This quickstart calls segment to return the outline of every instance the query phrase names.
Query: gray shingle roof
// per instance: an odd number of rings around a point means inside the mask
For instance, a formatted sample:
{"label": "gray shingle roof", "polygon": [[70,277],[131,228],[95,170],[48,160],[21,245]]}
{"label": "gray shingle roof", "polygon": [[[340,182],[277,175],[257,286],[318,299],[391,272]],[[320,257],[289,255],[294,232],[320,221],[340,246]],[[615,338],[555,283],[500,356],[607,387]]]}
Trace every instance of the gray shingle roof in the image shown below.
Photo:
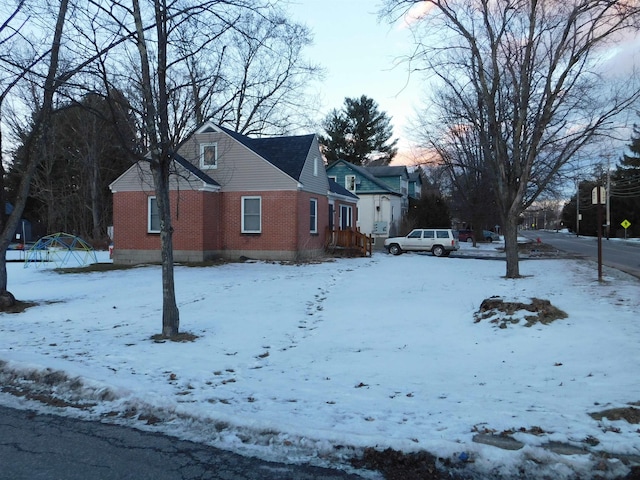
{"label": "gray shingle roof", "polygon": [[205,183],[209,185],[218,186],[221,185],[211,177],[180,155],[176,153],[173,153],[173,157],[175,161],[191,173],[197,177]]}
{"label": "gray shingle roof", "polygon": [[332,193],[352,198],[356,201],[359,197],[348,190],[342,186],[332,179],[329,178],[329,191]]}

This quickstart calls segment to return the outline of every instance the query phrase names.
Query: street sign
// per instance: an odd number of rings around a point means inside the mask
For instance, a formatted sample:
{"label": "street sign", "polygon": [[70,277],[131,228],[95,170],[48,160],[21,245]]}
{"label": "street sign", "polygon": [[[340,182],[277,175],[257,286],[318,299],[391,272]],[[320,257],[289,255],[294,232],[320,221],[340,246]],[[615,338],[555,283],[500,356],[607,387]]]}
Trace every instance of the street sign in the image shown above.
{"label": "street sign", "polygon": [[621,222],[621,226],[626,230],[627,229],[631,226],[631,223],[626,219]]}
{"label": "street sign", "polygon": [[600,204],[606,204],[606,191],[604,187],[595,187],[592,190],[592,204],[598,204],[598,188],[600,189],[599,196]]}

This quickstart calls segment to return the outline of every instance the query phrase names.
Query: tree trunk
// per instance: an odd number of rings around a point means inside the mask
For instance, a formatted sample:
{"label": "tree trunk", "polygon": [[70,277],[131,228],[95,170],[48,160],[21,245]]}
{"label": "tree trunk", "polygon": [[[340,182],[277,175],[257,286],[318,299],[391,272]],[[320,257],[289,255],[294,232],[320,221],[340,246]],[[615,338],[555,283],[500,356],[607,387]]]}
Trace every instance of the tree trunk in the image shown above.
{"label": "tree trunk", "polygon": [[508,215],[503,220],[503,231],[505,242],[506,264],[506,278],[520,278],[519,269],[518,246],[517,240],[518,217],[513,215]]}
{"label": "tree trunk", "polygon": [[158,163],[153,162],[152,167],[160,225],[160,233],[162,268],[163,309],[162,324],[162,336],[168,338],[176,336],[179,332],[179,312],[175,298],[174,275],[174,267],[172,237],[173,231],[170,208],[169,181],[169,172],[170,158],[161,158]]}

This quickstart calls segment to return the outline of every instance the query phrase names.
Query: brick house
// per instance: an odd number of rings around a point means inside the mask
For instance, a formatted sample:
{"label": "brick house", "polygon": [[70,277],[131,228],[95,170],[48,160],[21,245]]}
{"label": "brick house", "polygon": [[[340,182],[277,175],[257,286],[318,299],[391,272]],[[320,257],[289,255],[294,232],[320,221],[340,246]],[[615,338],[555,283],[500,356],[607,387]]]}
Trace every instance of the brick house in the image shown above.
{"label": "brick house", "polygon": [[[199,262],[215,258],[236,259],[242,257],[267,260],[300,260],[324,255],[326,229],[331,225],[346,225],[340,215],[350,210],[349,226],[355,224],[357,196],[329,182],[315,135],[250,138],[211,123],[206,123],[196,130],[179,148],[174,158],[175,170],[170,183],[170,194],[173,229],[174,259],[178,262]],[[110,185],[114,204],[114,263],[130,264],[160,261],[159,226],[153,181],[148,163],[140,162],[131,167]]]}

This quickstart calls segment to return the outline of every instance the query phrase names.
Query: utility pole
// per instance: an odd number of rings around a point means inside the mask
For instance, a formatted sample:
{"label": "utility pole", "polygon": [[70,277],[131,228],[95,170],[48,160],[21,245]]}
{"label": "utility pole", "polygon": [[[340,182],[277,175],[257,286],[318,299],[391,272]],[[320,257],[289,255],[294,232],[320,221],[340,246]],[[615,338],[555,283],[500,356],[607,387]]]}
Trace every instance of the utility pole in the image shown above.
{"label": "utility pole", "polygon": [[601,176],[596,186],[592,191],[592,204],[595,204],[597,209],[597,236],[598,244],[597,242],[598,252],[598,280],[602,281],[603,277],[602,272],[602,204],[606,196],[605,189],[601,185]]}
{"label": "utility pole", "polygon": [[610,210],[610,190],[611,192],[610,185],[610,174],[609,157],[607,157],[607,175],[606,198],[606,237],[608,241],[610,238],[611,213]]}
{"label": "utility pole", "polygon": [[579,235],[580,212],[580,192],[579,190],[580,182],[578,177],[576,180],[576,234],[577,238]]}

